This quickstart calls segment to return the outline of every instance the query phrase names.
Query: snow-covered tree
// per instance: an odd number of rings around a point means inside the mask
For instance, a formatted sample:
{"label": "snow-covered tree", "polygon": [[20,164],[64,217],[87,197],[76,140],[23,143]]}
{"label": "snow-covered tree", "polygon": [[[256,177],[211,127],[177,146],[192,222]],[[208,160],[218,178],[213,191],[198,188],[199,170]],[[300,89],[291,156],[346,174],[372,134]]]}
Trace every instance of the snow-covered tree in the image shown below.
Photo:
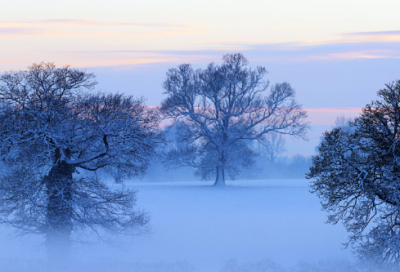
{"label": "snow-covered tree", "polygon": [[306,177],[313,178],[311,184],[312,192],[317,194],[321,201],[322,207],[329,212],[328,222],[335,224],[341,220],[350,234],[347,245],[353,245],[357,250],[359,256],[366,261],[383,262],[393,264],[399,264],[400,260],[400,153],[399,145],[400,111],[400,80],[387,84],[383,90],[378,91],[378,95],[381,99],[366,105],[360,116],[350,123],[351,129],[340,127],[324,133],[324,137],[318,148],[318,155],[313,158],[313,165]]}
{"label": "snow-covered tree", "polygon": [[[177,122],[167,128],[167,135],[169,135],[168,145],[164,149],[162,161],[168,170],[184,167],[195,168],[194,174],[204,180],[208,180],[216,176],[216,166],[218,158],[217,151],[210,145],[200,142],[193,143],[186,141],[193,136],[185,134],[188,132],[184,123]],[[253,165],[256,154],[253,149],[244,142],[242,141],[234,144],[228,149],[226,151],[226,159],[224,167],[225,173],[228,174],[231,179],[235,179],[238,174],[244,169],[250,169]]]}
{"label": "snow-covered tree", "polygon": [[[287,82],[273,85],[267,95],[263,93],[268,90],[268,82],[262,81],[267,71],[263,66],[255,69],[246,68],[248,61],[240,53],[224,55],[222,65],[209,64],[207,68],[195,70],[188,63],[169,70],[163,86],[167,97],[162,103],[162,110],[165,116],[180,122],[182,130],[179,147],[171,153],[176,154],[181,154],[185,156],[168,156],[172,158],[179,158],[178,164],[184,164],[186,159],[193,166],[202,166],[203,162],[212,163],[216,177],[215,185],[225,186],[225,173],[228,163],[235,165],[236,161],[229,158],[234,154],[240,155],[239,149],[246,149],[246,144],[242,141],[261,141],[270,133],[286,134],[295,137],[304,138],[308,127],[305,121],[307,114],[295,100],[295,92]],[[242,159],[247,154],[243,152]]]}
{"label": "snow-covered tree", "polygon": [[[160,142],[160,135],[158,131],[159,118],[143,105],[143,100],[120,94],[96,93],[92,91],[96,83],[94,75],[81,70],[67,67],[57,68],[51,63],[33,64],[27,71],[3,73],[0,78],[0,98],[3,103],[0,110],[0,155],[2,160],[0,180],[0,222],[13,226],[22,234],[34,233],[44,235],[49,254],[56,256],[67,252],[73,232],[92,230],[101,236],[104,230],[114,233],[135,234],[146,226],[148,218],[145,212],[135,210],[135,192],[124,189],[114,190],[98,179],[96,171],[100,169],[111,174],[118,182],[144,173],[155,145]],[[93,174],[79,175],[79,171]]]}

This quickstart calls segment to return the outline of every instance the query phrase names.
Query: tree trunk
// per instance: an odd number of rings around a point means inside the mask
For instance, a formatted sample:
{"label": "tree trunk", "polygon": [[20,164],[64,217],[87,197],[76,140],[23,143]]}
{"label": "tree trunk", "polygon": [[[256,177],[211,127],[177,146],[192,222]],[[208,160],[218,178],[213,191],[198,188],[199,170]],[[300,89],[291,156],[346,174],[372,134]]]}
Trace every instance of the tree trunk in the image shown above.
{"label": "tree trunk", "polygon": [[226,186],[225,181],[225,177],[224,173],[225,167],[225,152],[222,150],[218,150],[218,160],[216,168],[216,174],[217,174],[215,182],[213,186],[218,187],[224,187]]}
{"label": "tree trunk", "polygon": [[219,187],[223,187],[226,186],[224,176],[224,165],[218,165],[216,168],[216,172],[217,174],[215,182],[213,186]]}
{"label": "tree trunk", "polygon": [[47,190],[48,198],[46,217],[45,242],[49,260],[60,263],[60,261],[68,259],[70,244],[70,237],[72,230],[72,181],[73,167],[69,165],[66,162],[62,161],[56,163],[45,178]]}

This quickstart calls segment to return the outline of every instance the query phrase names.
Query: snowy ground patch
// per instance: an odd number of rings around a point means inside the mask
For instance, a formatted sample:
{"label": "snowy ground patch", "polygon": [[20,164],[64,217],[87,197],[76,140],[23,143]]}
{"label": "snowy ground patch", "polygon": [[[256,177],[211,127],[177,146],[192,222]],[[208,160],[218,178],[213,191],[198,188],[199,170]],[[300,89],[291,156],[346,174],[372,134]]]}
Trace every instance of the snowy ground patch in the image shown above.
{"label": "snowy ground patch", "polygon": [[[170,265],[187,264],[187,269],[210,272],[217,271],[223,272],[250,271],[243,268],[245,264],[256,264],[268,260],[286,271],[302,263],[316,266],[320,260],[341,259],[351,263],[355,262],[349,249],[343,251],[341,243],[346,241],[347,233],[341,225],[334,226],[325,224],[326,214],[321,211],[317,197],[309,192],[308,180],[277,180],[237,181],[229,182],[226,188],[211,187],[212,182],[127,183],[127,187],[138,190],[138,207],[145,209],[151,215],[151,233],[134,239],[120,250],[100,243],[95,245],[75,247],[74,255],[78,263],[97,263],[101,269],[92,271],[108,271],[101,263],[107,260],[119,265],[126,264],[127,269],[135,264],[147,264],[150,272],[158,264]],[[20,240],[11,240],[1,231],[0,241],[10,245],[10,247],[1,246],[0,254],[7,259],[29,255],[29,258],[42,258],[44,255],[40,245],[40,239]],[[236,259],[236,268],[231,264],[231,271],[226,268],[227,260]],[[253,270],[256,271],[275,271],[273,270]]]}

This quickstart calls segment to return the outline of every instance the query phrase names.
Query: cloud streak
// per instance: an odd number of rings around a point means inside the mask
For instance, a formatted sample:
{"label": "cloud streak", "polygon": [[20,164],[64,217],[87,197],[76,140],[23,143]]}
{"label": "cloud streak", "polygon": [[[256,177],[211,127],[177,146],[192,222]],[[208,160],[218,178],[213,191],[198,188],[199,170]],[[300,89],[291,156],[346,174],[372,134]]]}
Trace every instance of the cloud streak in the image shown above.
{"label": "cloud streak", "polygon": [[84,20],[62,19],[55,19],[51,20],[43,20],[41,21],[27,22],[31,24],[41,25],[45,25],[52,24],[56,26],[58,25],[71,26],[81,26],[104,27],[124,27],[145,28],[160,28],[177,29],[181,29],[197,27],[203,27],[199,25],[179,24],[153,23],[155,24],[132,23],[122,22],[104,22],[93,20]]}
{"label": "cloud streak", "polygon": [[139,30],[154,33],[182,33],[202,31],[207,28],[207,26],[201,25],[179,24],[165,24],[159,23],[150,24],[121,22],[104,22],[92,20],[52,19],[54,20],[30,21],[0,21],[0,36],[18,35],[19,36],[64,36],[68,37],[73,36],[78,36],[83,33],[86,36],[95,36],[100,34],[106,37],[106,36],[115,35],[123,33],[125,35],[131,31]]}
{"label": "cloud streak", "polygon": [[361,112],[361,108],[335,108],[331,107],[333,108],[307,108],[303,109],[306,110],[308,114],[308,121],[314,126],[319,125],[330,126],[334,124],[338,116],[343,116],[353,118],[358,117],[362,111]]}
{"label": "cloud streak", "polygon": [[[13,59],[26,56],[26,61],[22,64],[15,63],[10,67],[25,67],[33,62],[42,61],[54,61],[60,64],[67,64],[76,65],[80,67],[133,65],[160,62],[183,63],[207,63],[220,60],[222,55],[233,52],[241,52],[253,63],[277,62],[318,62],[384,59],[400,59],[400,41],[395,40],[381,39],[381,37],[389,35],[400,35],[400,31],[365,32],[343,34],[341,40],[329,41],[278,43],[258,43],[227,41],[206,40],[198,45],[199,50],[163,50],[163,48],[180,48],[176,46],[183,40],[190,40],[196,31],[203,31],[201,26],[158,24],[145,24],[110,22],[104,22],[88,20],[55,19],[31,22],[0,22],[0,36],[26,36],[29,41],[35,37],[64,38],[68,39],[68,43],[59,46],[58,39],[53,39],[55,46],[51,42],[47,44],[38,39],[37,42],[42,47],[34,48],[19,47],[21,52],[10,55],[4,56],[0,69],[9,69],[10,65],[6,57]],[[132,50],[120,49],[122,48],[135,48]],[[73,49],[68,44],[74,45]],[[143,49],[148,45],[149,49]]]}
{"label": "cloud streak", "polygon": [[395,35],[400,35],[400,30],[394,30],[392,31],[385,31],[367,32],[360,32],[346,33],[343,35],[352,36],[378,36]]}
{"label": "cloud streak", "polygon": [[44,34],[45,32],[38,29],[36,29],[25,27],[0,27],[0,36],[32,36]]}
{"label": "cloud streak", "polygon": [[207,50],[119,50],[89,51],[75,52],[76,54],[89,55],[95,55],[98,57],[110,58],[113,56],[120,58],[124,56],[155,56],[162,59],[163,58],[173,62],[198,62],[202,63],[219,60],[223,54],[231,52],[241,52],[254,62],[272,62],[327,61],[353,60],[360,59],[396,59],[400,58],[400,44],[396,42],[374,42],[352,43],[342,42],[344,43],[327,43],[312,45],[300,43],[268,44],[238,44],[224,48],[220,48]]}

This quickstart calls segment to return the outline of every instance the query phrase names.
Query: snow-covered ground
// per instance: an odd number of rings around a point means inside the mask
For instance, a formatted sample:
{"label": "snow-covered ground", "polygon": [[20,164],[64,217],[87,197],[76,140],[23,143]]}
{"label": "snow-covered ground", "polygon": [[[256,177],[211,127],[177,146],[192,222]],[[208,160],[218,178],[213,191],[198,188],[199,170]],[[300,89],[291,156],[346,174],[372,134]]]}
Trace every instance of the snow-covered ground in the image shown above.
{"label": "snow-covered ground", "polygon": [[[321,211],[318,198],[309,192],[308,180],[272,180],[249,181],[241,180],[228,183],[227,188],[215,188],[204,182],[127,183],[126,187],[138,189],[138,207],[145,209],[151,215],[151,233],[134,239],[132,243],[121,250],[103,245],[77,247],[74,254],[81,259],[89,259],[95,262],[114,260],[119,262],[156,263],[170,263],[174,262],[191,264],[199,271],[218,271],[229,262],[245,263],[250,262],[255,263],[269,260],[288,268],[302,261],[314,262],[322,259],[329,260],[335,259],[353,261],[351,249],[343,250],[342,242],[346,241],[347,234],[343,226],[339,225],[334,226],[325,224],[327,214]],[[6,235],[6,231],[1,231],[0,236],[0,254],[4,258],[43,258],[44,253],[39,244],[40,240],[36,238],[20,241],[10,240]]]}
{"label": "snow-covered ground", "polygon": [[334,258],[352,258],[350,250],[342,250],[341,242],[346,242],[347,233],[341,225],[334,226],[325,224],[326,214],[321,211],[318,198],[309,192],[308,180],[247,181],[228,182],[227,188],[215,188],[203,182],[150,184],[138,184],[132,185],[139,190],[139,205],[145,208],[152,216],[153,236],[138,240],[132,251],[132,256],[142,260],[185,260],[200,268],[220,268],[228,259],[235,259],[239,262],[250,262],[268,259],[288,266],[303,260],[314,260]]}

